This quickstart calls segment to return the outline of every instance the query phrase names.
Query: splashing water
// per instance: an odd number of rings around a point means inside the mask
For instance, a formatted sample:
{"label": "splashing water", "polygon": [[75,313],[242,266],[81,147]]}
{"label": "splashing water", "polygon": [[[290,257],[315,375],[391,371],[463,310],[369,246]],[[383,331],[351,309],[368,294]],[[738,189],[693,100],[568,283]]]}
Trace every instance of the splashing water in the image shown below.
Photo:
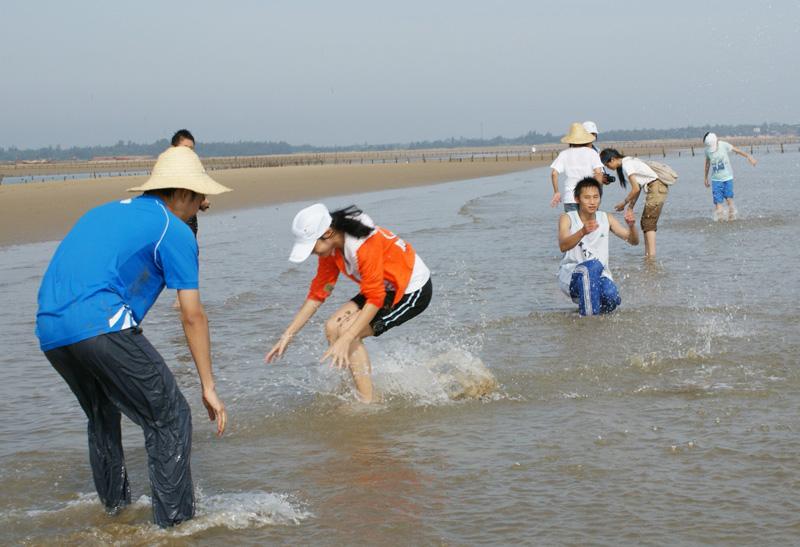
{"label": "splashing water", "polygon": [[461,348],[449,347],[442,348],[432,347],[428,348],[422,347],[410,348],[406,345],[394,344],[384,349],[385,354],[376,359],[376,365],[373,369],[373,377],[376,388],[389,400],[397,398],[413,402],[418,405],[441,404],[464,399],[476,399],[490,395],[498,389],[498,383],[495,377],[480,358]]}

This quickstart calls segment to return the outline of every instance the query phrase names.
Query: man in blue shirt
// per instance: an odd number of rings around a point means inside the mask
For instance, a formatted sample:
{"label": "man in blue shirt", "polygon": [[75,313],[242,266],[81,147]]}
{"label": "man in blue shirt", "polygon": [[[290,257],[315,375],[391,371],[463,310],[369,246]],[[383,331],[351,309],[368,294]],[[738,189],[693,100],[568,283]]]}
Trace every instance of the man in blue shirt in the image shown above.
{"label": "man in blue shirt", "polygon": [[199,296],[197,243],[185,221],[196,213],[206,196],[231,190],[209,178],[196,154],[188,147],[172,147],[160,155],[146,184],[129,191],[144,191],[144,195],[99,206],[80,218],[58,247],[43,278],[38,295],[36,332],[46,357],[71,388],[88,418],[89,455],[96,489],[108,512],[114,514],[130,503],[130,491],[121,441],[121,412],[144,429],[155,523],[164,528],[192,518],[195,504],[190,468],[191,436],[191,411],[168,366],[142,333],[139,325],[165,286],[178,291],[183,328],[200,377],[203,401],[211,420],[216,420],[218,436],[223,434],[227,419],[224,404],[216,393],[212,370],[208,321]]}

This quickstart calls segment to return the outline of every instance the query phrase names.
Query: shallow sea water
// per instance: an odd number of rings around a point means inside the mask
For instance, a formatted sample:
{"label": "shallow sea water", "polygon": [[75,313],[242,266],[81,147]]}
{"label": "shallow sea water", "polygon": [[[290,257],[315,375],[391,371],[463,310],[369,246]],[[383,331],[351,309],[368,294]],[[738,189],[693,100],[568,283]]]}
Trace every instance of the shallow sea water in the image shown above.
{"label": "shallow sea water", "polygon": [[[144,332],[168,361],[194,411],[193,473],[198,495],[198,518],[166,532],[151,525],[144,447],[139,429],[124,419],[124,440],[136,503],[117,517],[106,517],[94,493],[86,449],[85,420],[74,397],[37,348],[34,335],[35,293],[55,242],[0,248],[0,330],[3,334],[0,439],[0,542],[4,544],[318,544],[601,544],[796,544],[800,539],[800,462],[798,293],[800,265],[795,245],[800,219],[792,207],[800,154],[760,154],[757,169],[734,159],[739,221],[713,223],[710,193],[702,184],[702,157],[666,158],[682,176],[671,191],[658,230],[658,260],[645,264],[642,249],[611,238],[611,264],[624,304],[612,316],[581,319],[557,288],[556,210],[550,209],[547,169],[448,184],[325,199],[330,208],[356,203],[381,224],[412,243],[434,273],[434,299],[429,309],[416,319],[368,343],[382,403],[368,409],[353,402],[350,378],[317,362],[324,350],[322,322],[357,289],[346,278],[278,364],[265,365],[262,358],[303,300],[316,264],[289,265],[289,222],[303,202],[200,217],[202,295],[210,317],[217,384],[232,419],[225,437],[217,440],[201,406],[198,381],[173,304],[174,293],[167,290],[145,320]],[[623,198],[621,188],[606,188],[605,211]]]}

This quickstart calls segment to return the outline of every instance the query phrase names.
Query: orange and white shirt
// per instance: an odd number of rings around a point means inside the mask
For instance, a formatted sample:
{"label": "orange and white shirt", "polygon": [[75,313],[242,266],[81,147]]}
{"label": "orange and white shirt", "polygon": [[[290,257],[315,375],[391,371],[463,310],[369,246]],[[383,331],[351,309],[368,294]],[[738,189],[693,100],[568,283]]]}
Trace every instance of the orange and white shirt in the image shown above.
{"label": "orange and white shirt", "polygon": [[405,295],[418,290],[426,284],[430,277],[430,271],[422,260],[415,252],[412,246],[390,231],[375,225],[371,218],[364,213],[355,218],[367,226],[373,227],[373,231],[365,238],[358,238],[344,234],[344,249],[335,249],[328,257],[320,257],[316,277],[312,280],[307,299],[324,302],[333,291],[340,272],[344,274],[360,285],[360,293],[364,295],[367,301],[379,308],[383,307],[387,291],[395,291],[393,306]]}

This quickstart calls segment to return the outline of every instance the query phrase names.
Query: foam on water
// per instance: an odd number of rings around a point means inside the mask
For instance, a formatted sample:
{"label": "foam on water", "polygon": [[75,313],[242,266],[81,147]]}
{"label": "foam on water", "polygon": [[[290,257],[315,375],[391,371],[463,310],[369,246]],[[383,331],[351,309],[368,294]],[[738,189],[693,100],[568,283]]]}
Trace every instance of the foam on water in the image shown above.
{"label": "foam on water", "polygon": [[388,400],[401,399],[417,405],[430,405],[441,404],[464,399],[476,399],[492,395],[498,388],[498,381],[482,360],[465,349],[453,347],[430,346],[410,346],[402,343],[394,343],[384,348],[377,364],[373,366],[373,378],[376,389]]}
{"label": "foam on water", "polygon": [[[45,530],[56,523],[74,522],[103,522],[60,538],[66,542],[97,541],[122,545],[161,542],[171,538],[190,537],[215,528],[226,528],[231,530],[254,529],[270,526],[296,525],[314,516],[305,505],[286,494],[257,491],[204,495],[200,488],[196,488],[196,515],[192,520],[170,529],[162,529],[151,523],[151,498],[145,495],[141,496],[116,517],[106,517],[96,493],[78,493],[76,498],[45,509],[31,509],[23,512],[15,511],[0,515],[0,520],[28,520],[35,530]],[[32,536],[38,535],[32,530]]]}
{"label": "foam on water", "polygon": [[195,519],[175,529],[171,534],[178,536],[192,535],[209,528],[224,527],[232,529],[257,528],[270,525],[296,525],[314,515],[301,503],[292,499],[289,495],[255,491],[257,492],[227,493],[208,496],[198,498],[197,515]]}
{"label": "foam on water", "polygon": [[[395,403],[403,403],[418,406],[440,405],[468,399],[479,399],[496,396],[499,385],[494,375],[480,359],[466,350],[457,348],[443,349],[413,347],[403,344],[392,344],[372,357],[372,379],[377,398],[381,407]],[[333,396],[347,403],[353,402],[356,398],[350,372],[332,370],[327,367],[320,367],[319,371],[311,376],[318,380],[302,387],[307,390],[311,389],[318,395]]]}

